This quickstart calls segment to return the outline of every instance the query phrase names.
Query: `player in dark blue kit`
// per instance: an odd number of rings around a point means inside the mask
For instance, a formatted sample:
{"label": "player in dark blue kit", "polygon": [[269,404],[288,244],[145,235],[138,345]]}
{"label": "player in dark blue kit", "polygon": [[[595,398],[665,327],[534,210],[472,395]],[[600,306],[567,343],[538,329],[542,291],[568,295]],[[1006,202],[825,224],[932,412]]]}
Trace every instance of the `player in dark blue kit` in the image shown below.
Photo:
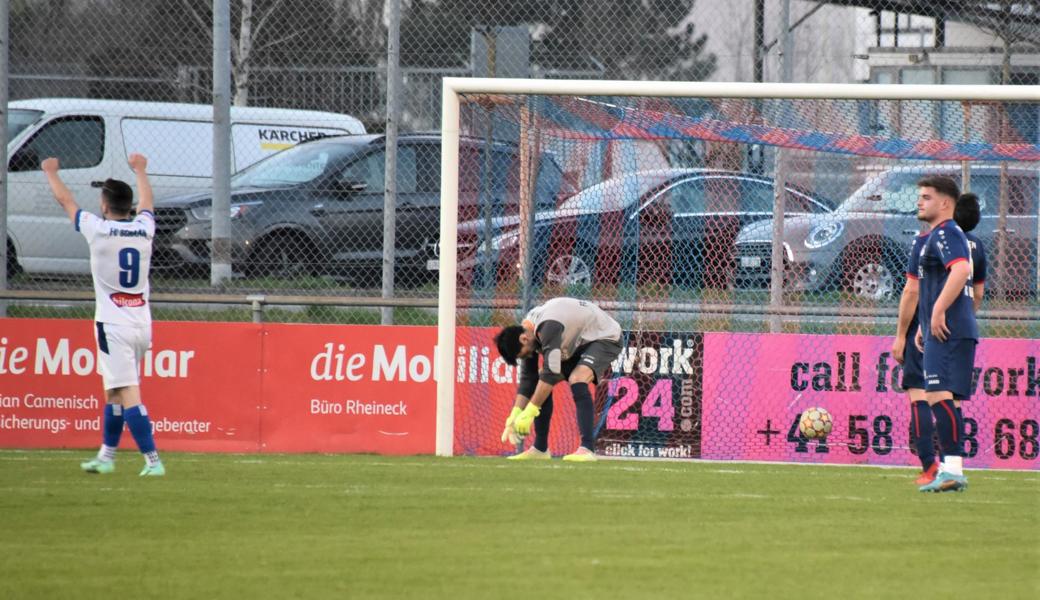
{"label": "player in dark blue kit", "polygon": [[939,470],[934,480],[920,487],[920,491],[961,491],[967,488],[967,480],[963,473],[963,455],[961,444],[963,427],[955,401],[969,399],[975,351],[978,335],[974,312],[972,277],[972,259],[968,239],[953,219],[960,194],[957,184],[947,177],[929,177],[919,181],[918,218],[930,225],[931,230],[919,254],[918,263],[919,304],[918,309],[922,342],[926,399],[932,410],[943,456]]}
{"label": "player in dark blue kit", "polygon": [[977,313],[984,296],[984,284],[987,274],[987,259],[985,249],[981,240],[976,236],[972,232],[980,221],[980,206],[978,197],[971,193],[964,193],[959,198],[956,206],[954,219],[961,228],[967,238],[971,255],[973,270],[972,280],[974,309]]}
{"label": "player in dark blue kit", "polygon": [[[892,348],[893,358],[903,366],[902,387],[906,390],[910,404],[911,414],[910,422],[911,434],[923,470],[914,482],[919,486],[926,485],[935,479],[939,467],[933,442],[935,427],[931,408],[926,400],[922,353],[914,339],[919,330],[918,314],[919,290],[918,274],[920,252],[928,239],[928,230],[914,237],[906,271],[907,281],[900,300],[897,332]],[[973,267],[972,281],[974,309],[977,313],[983,297],[986,274],[986,256],[982,242],[970,232],[976,227],[980,220],[979,200],[975,194],[965,193],[958,198],[954,219],[964,232],[968,241]],[[960,401],[955,401],[956,408],[960,411]],[[959,414],[958,420],[963,421]]]}

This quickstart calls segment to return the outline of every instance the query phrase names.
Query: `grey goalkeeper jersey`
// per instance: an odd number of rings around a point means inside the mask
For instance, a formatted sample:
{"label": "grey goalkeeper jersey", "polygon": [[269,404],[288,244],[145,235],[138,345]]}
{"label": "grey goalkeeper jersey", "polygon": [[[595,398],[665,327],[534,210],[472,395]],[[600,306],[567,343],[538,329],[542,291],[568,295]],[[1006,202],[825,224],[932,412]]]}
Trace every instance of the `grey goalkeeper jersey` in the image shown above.
{"label": "grey goalkeeper jersey", "polygon": [[560,360],[565,361],[572,357],[576,349],[591,342],[600,340],[619,341],[622,333],[621,326],[611,317],[592,302],[566,297],[561,297],[550,300],[531,310],[524,319],[525,323],[529,323],[537,334],[541,325],[552,321],[559,323],[562,327],[557,344],[550,340],[539,338],[542,347],[551,346],[560,348]]}

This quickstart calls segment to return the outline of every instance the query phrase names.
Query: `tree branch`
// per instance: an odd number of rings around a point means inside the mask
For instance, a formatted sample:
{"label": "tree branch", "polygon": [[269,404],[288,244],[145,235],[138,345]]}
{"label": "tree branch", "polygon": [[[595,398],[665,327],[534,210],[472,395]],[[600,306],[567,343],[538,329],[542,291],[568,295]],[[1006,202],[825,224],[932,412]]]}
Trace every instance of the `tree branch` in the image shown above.
{"label": "tree branch", "polygon": [[298,37],[305,32],[299,31],[295,31],[290,34],[261,45],[255,49],[262,50],[279,44],[290,40],[294,38]]}
{"label": "tree branch", "polygon": [[192,5],[190,0],[181,0],[181,2],[185,7],[189,13],[196,21],[202,29],[212,36],[212,26],[207,25],[205,21]]}
{"label": "tree branch", "polygon": [[283,0],[276,0],[265,13],[261,17],[254,30],[254,39],[258,39],[261,31],[271,15],[276,11],[278,7],[282,4]]}

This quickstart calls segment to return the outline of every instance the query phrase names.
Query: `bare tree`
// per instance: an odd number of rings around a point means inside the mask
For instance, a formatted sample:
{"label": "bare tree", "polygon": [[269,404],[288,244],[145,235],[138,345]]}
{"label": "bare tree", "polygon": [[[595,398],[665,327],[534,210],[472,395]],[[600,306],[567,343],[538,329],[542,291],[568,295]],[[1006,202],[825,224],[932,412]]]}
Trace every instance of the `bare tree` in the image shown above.
{"label": "bare tree", "polygon": [[[304,32],[300,30],[293,30],[286,34],[259,43],[266,26],[282,4],[284,0],[273,0],[261,11],[254,27],[254,0],[237,0],[240,7],[238,12],[239,24],[237,36],[232,28],[231,50],[232,58],[232,73],[234,88],[233,104],[237,106],[246,106],[249,100],[251,79],[256,52],[284,43],[301,36]],[[207,14],[199,11],[191,0],[182,0],[182,3],[200,26],[211,34],[211,27],[206,18],[211,19],[211,13]]]}

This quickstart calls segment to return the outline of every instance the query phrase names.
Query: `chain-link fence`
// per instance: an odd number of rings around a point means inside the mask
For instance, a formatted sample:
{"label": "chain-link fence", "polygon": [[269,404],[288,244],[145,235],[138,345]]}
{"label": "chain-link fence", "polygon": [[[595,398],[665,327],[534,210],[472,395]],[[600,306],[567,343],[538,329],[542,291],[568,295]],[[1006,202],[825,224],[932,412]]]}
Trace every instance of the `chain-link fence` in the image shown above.
{"label": "chain-link fence", "polygon": [[[60,158],[63,178],[85,210],[99,211],[97,185],[109,178],[134,181],[125,161],[131,152],[145,153],[157,198],[157,227],[151,272],[157,319],[248,320],[261,313],[269,321],[380,322],[379,306],[395,306],[395,323],[435,322],[440,168],[440,82],[445,75],[536,78],[1038,85],[1040,81],[1040,2],[736,0],[507,2],[458,0],[230,0],[227,28],[214,27],[213,3],[202,0],[15,0],[9,4],[9,69],[1,84],[12,99],[7,115],[7,314],[15,316],[88,316],[91,291],[87,246],[52,198],[39,164],[49,155]],[[639,170],[726,168],[734,175],[711,185],[749,187],[715,196],[743,199],[727,209],[740,223],[690,259],[697,265],[681,289],[749,313],[769,299],[772,237],[748,229],[747,214],[774,217],[770,187],[777,175],[768,144],[712,142],[696,138],[655,141],[652,152],[596,143],[579,152],[547,152],[533,170],[508,128],[470,122],[462,159],[460,200],[468,200],[473,220],[512,218],[483,208],[509,205],[530,181],[538,211],[552,212],[587,190]],[[785,291],[797,306],[855,306],[892,316],[903,273],[897,251],[917,222],[905,214],[894,220],[865,219],[807,231],[785,226]],[[1020,219],[1037,221],[1036,163],[1013,166],[991,161],[943,166],[982,198],[983,224],[1006,233],[985,240],[995,250],[993,307],[1035,315],[1035,244],[1015,241]],[[784,178],[791,205],[811,214],[859,202],[874,206],[903,202],[904,184],[919,175],[921,162],[893,158],[868,164],[826,154],[807,157],[792,151]],[[834,131],[843,118],[857,118],[856,133],[927,140],[941,140],[952,129],[993,128],[984,135],[1030,145],[1040,142],[1034,105],[1007,111],[1003,121],[988,118],[984,107],[954,110],[937,104],[910,132],[904,109],[895,104],[849,115],[807,114],[794,121],[801,130]],[[228,45],[228,173],[214,173],[214,46]],[[384,245],[387,193],[387,105],[393,89],[401,136],[392,139],[394,241]],[[821,265],[798,236],[833,236],[838,227],[857,249]],[[562,284],[594,276],[554,255],[544,274]],[[392,11],[400,7],[400,48],[388,48]],[[219,199],[223,179],[232,174],[229,198]],[[231,275],[210,267],[226,257]],[[846,265],[847,255],[872,259]]]}

